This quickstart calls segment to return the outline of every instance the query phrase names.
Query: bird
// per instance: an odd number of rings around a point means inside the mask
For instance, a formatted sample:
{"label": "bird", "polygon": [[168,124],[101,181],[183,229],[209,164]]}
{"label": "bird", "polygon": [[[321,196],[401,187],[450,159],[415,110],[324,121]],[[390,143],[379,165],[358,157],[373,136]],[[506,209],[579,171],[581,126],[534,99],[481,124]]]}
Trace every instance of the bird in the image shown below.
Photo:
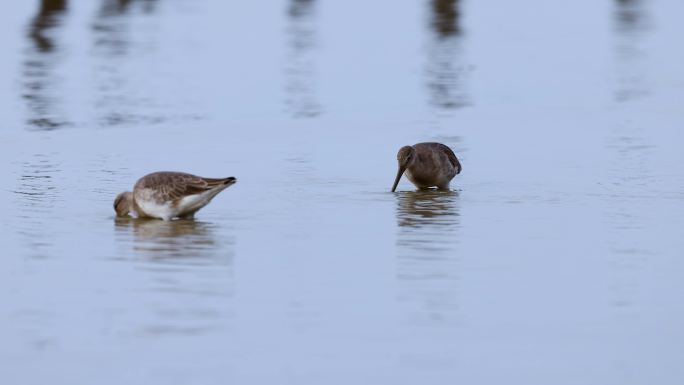
{"label": "bird", "polygon": [[400,180],[401,176],[405,173],[407,177],[414,185],[420,189],[426,189],[432,187],[436,187],[439,189],[449,189],[449,185],[454,176],[460,173],[462,169],[461,164],[452,150],[447,146],[443,144],[434,142],[428,142],[424,143],[419,143],[412,146],[405,146],[400,149],[397,154],[398,166],[398,171],[391,191],[394,192]]}
{"label": "bird", "polygon": [[132,213],[139,218],[155,218],[167,221],[175,218],[192,219],[195,213],[210,202],[220,192],[237,182],[236,177],[218,178],[206,178],[182,172],[155,172],[144,176],[137,181],[132,192],[128,191],[118,194],[114,202],[114,209],[118,217],[124,217]]}

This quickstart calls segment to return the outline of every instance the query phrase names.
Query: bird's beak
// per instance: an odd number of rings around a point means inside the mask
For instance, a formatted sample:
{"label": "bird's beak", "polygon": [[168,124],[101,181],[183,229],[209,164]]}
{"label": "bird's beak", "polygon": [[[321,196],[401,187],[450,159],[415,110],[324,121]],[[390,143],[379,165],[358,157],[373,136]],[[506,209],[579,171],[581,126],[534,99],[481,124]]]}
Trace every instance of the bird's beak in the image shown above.
{"label": "bird's beak", "polygon": [[396,178],[395,180],[391,191],[394,192],[399,182],[401,177],[403,174],[405,170],[405,167],[402,167],[400,166],[397,173]]}

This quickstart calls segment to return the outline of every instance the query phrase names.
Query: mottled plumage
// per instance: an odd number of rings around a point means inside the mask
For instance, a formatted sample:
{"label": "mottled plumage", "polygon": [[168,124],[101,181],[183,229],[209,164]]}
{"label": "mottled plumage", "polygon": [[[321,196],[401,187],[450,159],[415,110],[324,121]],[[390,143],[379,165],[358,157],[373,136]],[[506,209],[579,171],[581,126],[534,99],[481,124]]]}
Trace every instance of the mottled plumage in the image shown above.
{"label": "mottled plumage", "polygon": [[440,189],[448,189],[450,181],[461,172],[461,165],[453,151],[447,146],[440,143],[419,143],[412,146],[405,146],[400,149],[397,155],[398,165],[398,172],[392,190],[394,193],[402,175],[405,173],[408,179],[417,187],[421,189],[432,187],[436,187]]}
{"label": "mottled plumage", "polygon": [[220,192],[236,182],[235,177],[221,178],[205,178],[181,172],[155,172],[139,179],[135,185],[132,193],[127,191],[118,195],[114,203],[115,210],[119,216],[125,216],[132,212],[139,217],[150,217],[168,220],[178,217],[190,218],[200,209],[210,202]]}

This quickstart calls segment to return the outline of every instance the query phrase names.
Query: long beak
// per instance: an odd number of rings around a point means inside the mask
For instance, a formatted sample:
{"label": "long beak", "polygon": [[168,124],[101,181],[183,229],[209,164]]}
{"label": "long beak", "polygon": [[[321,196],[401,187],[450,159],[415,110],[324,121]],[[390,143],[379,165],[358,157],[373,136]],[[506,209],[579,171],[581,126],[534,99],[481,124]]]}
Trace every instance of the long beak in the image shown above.
{"label": "long beak", "polygon": [[395,191],[400,179],[403,174],[405,170],[405,167],[399,167],[393,186],[391,190],[393,192]]}

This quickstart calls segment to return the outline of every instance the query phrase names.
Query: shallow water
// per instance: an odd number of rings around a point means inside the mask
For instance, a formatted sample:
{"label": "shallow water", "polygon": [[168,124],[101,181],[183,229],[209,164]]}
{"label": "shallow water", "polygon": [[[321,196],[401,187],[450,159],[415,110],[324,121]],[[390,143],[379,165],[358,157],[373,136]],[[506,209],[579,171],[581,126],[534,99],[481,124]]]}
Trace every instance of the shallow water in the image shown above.
{"label": "shallow water", "polygon": [[[17,384],[215,384],[223,383],[370,384],[504,384],[680,384],[684,376],[684,301],[684,158],[681,148],[684,119],[684,51],[680,49],[683,4],[675,0],[477,2],[471,1],[376,2],[304,0],[231,4],[218,0],[45,1],[12,3],[0,15],[0,37],[4,54],[0,64],[2,251],[0,287],[0,377]],[[180,170],[211,177],[236,176],[239,180],[190,221],[163,222],[115,219],[111,202],[140,176],[156,170]],[[455,149],[464,167],[448,192],[415,192],[404,178],[395,194],[389,192],[395,173],[397,148],[421,141],[440,141]]]}

